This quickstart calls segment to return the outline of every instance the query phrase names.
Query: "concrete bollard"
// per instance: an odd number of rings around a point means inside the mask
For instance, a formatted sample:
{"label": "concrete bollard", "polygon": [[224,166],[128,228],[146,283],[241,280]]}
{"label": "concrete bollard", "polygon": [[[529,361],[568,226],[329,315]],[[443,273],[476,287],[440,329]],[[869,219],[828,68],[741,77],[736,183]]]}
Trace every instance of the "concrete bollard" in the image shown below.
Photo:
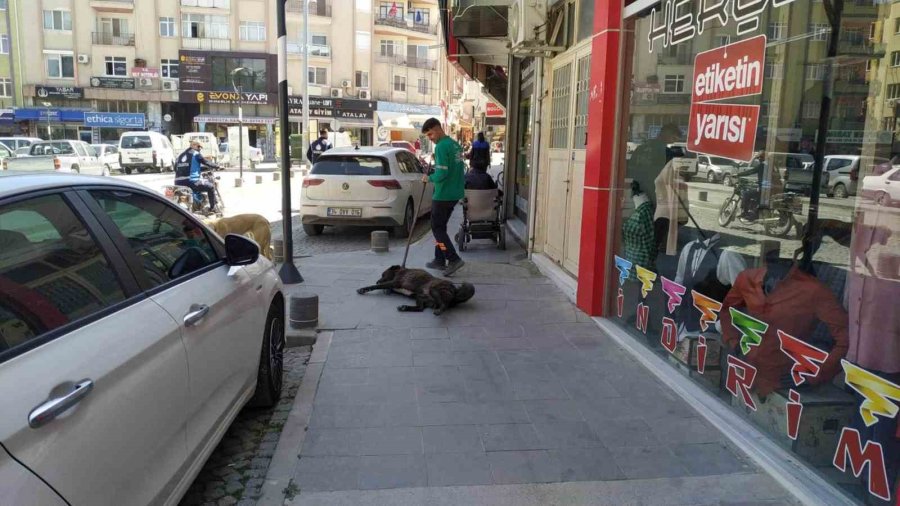
{"label": "concrete bollard", "polygon": [[273,244],[273,250],[274,248],[273,257],[273,263],[283,263],[284,259],[284,254],[283,256],[284,248],[284,243],[282,239],[274,239]]}
{"label": "concrete bollard", "polygon": [[389,251],[389,235],[387,231],[382,230],[378,230],[371,233],[371,250],[375,252],[385,252]]}
{"label": "concrete bollard", "polygon": [[708,192],[706,191],[700,191],[699,194],[699,201],[706,202],[708,201]]}
{"label": "concrete bollard", "polygon": [[263,176],[261,175],[257,175],[256,174],[255,179],[256,184],[262,184],[263,180]]}
{"label": "concrete bollard", "polygon": [[234,186],[237,188],[238,188],[242,187],[243,183],[243,180],[240,178],[235,178],[234,182]]}
{"label": "concrete bollard", "polygon": [[281,176],[280,172],[274,172],[273,175],[273,181],[277,182],[278,181],[279,181]]}
{"label": "concrete bollard", "polygon": [[315,327],[318,322],[318,295],[304,295],[302,296],[291,296],[290,301],[290,311],[289,316],[291,329],[297,329]]}

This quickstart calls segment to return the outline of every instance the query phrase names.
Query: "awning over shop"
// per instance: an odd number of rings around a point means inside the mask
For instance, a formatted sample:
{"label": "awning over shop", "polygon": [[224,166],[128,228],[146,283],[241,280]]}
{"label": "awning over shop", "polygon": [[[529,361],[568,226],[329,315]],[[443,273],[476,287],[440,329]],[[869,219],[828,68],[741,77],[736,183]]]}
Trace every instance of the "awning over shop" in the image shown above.
{"label": "awning over shop", "polygon": [[[239,120],[237,116],[215,115],[199,115],[194,117],[194,122],[198,123],[239,124]],[[243,119],[243,124],[273,124],[277,123],[278,119],[273,117],[259,117],[245,116]]]}
{"label": "awning over shop", "polygon": [[411,121],[410,115],[399,112],[393,112],[377,111],[378,125],[395,130],[414,130],[415,128]]}

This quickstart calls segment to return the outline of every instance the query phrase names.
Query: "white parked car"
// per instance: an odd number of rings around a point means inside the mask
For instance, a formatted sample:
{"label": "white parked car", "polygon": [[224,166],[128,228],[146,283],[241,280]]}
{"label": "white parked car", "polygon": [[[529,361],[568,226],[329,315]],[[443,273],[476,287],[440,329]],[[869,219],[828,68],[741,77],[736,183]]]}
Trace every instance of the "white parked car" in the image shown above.
{"label": "white parked car", "polygon": [[[219,163],[222,165],[227,165],[233,167],[231,168],[238,166],[239,153],[236,151],[232,153],[229,146],[229,143],[225,142],[219,144]],[[264,158],[261,149],[249,145],[249,151],[245,154],[245,158],[252,164],[261,163]],[[234,161],[232,164],[232,157]]]}
{"label": "white parked car", "polygon": [[223,240],[190,215],[144,187],[113,179],[52,174],[0,175],[0,357],[0,396],[4,407],[0,422],[0,486],[4,504],[177,504],[241,408],[248,402],[266,406],[277,402],[282,386],[284,331],[284,300],[280,281],[271,262],[260,255],[257,244],[241,236],[229,235]]}
{"label": "white parked car", "polygon": [[877,204],[887,206],[893,206],[900,205],[900,165],[894,165],[893,168],[882,174],[878,175],[865,176],[862,181],[861,197],[873,200]]}
{"label": "white parked car", "polygon": [[119,160],[118,146],[111,144],[94,144],[93,147],[97,154],[99,161],[103,164],[106,175],[114,171],[120,171],[121,167]]}
{"label": "white parked car", "polygon": [[[301,218],[304,230],[309,235],[320,235],[326,225],[349,225],[390,227],[395,236],[406,237],[412,224],[416,221],[415,210],[423,193],[422,176],[426,169],[416,156],[404,148],[379,147],[375,148],[335,148],[320,155],[310,172],[302,181],[301,198]],[[431,212],[432,188],[426,188],[420,210],[419,217]]]}
{"label": "white parked car", "polygon": [[98,158],[95,150],[91,145],[81,141],[69,140],[60,140],[58,141],[41,141],[30,146],[28,156],[4,159],[2,163],[3,170],[7,170],[11,172],[38,171],[51,171],[77,173],[91,175],[110,175]]}
{"label": "white parked car", "polygon": [[169,139],[160,133],[149,131],[124,132],[119,140],[120,164],[126,174],[130,174],[134,169],[141,173],[147,171],[174,171],[175,159],[177,155]]}
{"label": "white parked car", "polygon": [[3,144],[14,152],[21,148],[26,148],[37,142],[41,142],[43,139],[31,137],[0,137],[0,144]]}

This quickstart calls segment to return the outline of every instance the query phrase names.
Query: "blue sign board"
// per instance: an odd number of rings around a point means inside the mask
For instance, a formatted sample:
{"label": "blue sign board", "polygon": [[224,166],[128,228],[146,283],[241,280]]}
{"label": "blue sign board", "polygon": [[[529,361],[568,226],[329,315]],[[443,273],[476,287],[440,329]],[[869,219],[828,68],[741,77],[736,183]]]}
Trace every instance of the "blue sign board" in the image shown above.
{"label": "blue sign board", "polygon": [[88,127],[125,128],[136,128],[141,129],[145,127],[145,114],[141,113],[116,113],[94,112],[84,112],[84,125]]}
{"label": "blue sign board", "polygon": [[34,120],[39,121],[52,121],[75,122],[82,122],[86,113],[82,110],[50,108],[20,108],[15,110],[15,121],[22,121]]}

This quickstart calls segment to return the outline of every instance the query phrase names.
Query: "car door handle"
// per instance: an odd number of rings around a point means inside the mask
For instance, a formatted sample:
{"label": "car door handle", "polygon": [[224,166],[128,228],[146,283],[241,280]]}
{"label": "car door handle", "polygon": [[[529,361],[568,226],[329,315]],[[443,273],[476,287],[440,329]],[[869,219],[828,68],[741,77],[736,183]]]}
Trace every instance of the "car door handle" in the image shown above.
{"label": "car door handle", "polygon": [[74,385],[71,391],[63,396],[52,399],[36,407],[29,413],[28,422],[31,428],[38,428],[48,423],[78,403],[88,395],[93,387],[93,380],[87,379]]}
{"label": "car door handle", "polygon": [[194,325],[198,323],[206,316],[210,309],[207,305],[199,305],[195,304],[191,306],[190,311],[184,318],[184,322],[185,326],[189,327]]}

